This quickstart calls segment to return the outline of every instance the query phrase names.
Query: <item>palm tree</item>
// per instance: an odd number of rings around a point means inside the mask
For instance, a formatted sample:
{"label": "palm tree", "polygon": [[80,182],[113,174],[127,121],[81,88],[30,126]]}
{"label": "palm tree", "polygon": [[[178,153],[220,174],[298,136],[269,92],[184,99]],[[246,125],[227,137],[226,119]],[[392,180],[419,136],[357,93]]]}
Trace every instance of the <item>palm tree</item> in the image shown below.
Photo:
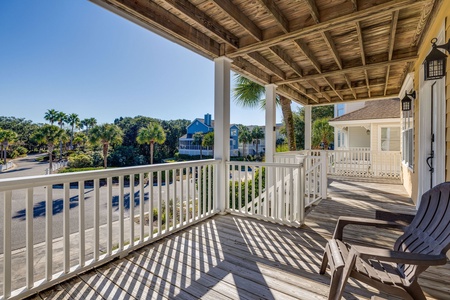
{"label": "palm tree", "polygon": [[84,145],[85,145],[88,139],[87,135],[85,133],[81,132],[77,132],[74,137],[73,139],[73,143],[78,147],[82,147],[84,150]]}
{"label": "palm tree", "polygon": [[[1,153],[3,153],[4,164],[8,163],[7,162],[7,149],[10,144],[16,140],[18,136],[17,133],[11,130],[4,130],[0,129],[0,143],[2,147],[2,149]],[[0,157],[2,156],[1,154]]]}
{"label": "palm tree", "polygon": [[153,164],[153,160],[154,146],[155,143],[160,144],[164,143],[166,139],[166,135],[161,125],[157,123],[153,122],[151,122],[147,127],[143,127],[139,129],[138,134],[136,138],[136,141],[140,144],[149,144],[150,148],[150,164]]}
{"label": "palm tree", "polygon": [[79,114],[72,113],[67,116],[67,121],[68,123],[71,127],[70,144],[70,149],[74,148],[73,147],[74,128],[76,126],[77,126],[77,128],[80,123],[80,119],[78,115]]}
{"label": "palm tree", "polygon": [[213,155],[214,155],[214,132],[209,132],[203,137],[202,146],[205,147],[211,147]]}
{"label": "palm tree", "polygon": [[251,134],[249,130],[246,126],[240,125],[239,128],[238,139],[243,145],[243,155],[244,159],[246,156],[246,152],[245,150],[246,144],[250,143],[252,139]]}
{"label": "palm tree", "polygon": [[54,109],[48,109],[44,116],[44,119],[50,122],[51,125],[53,125],[55,121],[56,122],[58,118],[58,114],[59,112]]}
{"label": "palm tree", "polygon": [[32,139],[38,143],[43,143],[47,144],[49,157],[49,170],[50,174],[52,173],[53,151],[55,143],[61,140],[61,139],[65,133],[62,129],[54,125],[50,125],[46,124],[41,127],[33,134]]}
{"label": "palm tree", "polygon": [[202,150],[203,146],[202,145],[204,134],[201,132],[197,132],[192,135],[193,139],[192,143],[195,145],[199,145],[200,147],[200,159],[202,159]]}
{"label": "palm tree", "polygon": [[[265,107],[265,99],[263,99],[265,92],[265,88],[262,86],[236,73],[235,79],[236,85],[234,89],[234,95],[235,103],[243,107],[255,108],[256,107]],[[294,152],[296,149],[293,118],[291,107],[291,101],[283,96],[277,94],[277,104],[281,105],[283,117],[286,127],[286,131],[288,139],[289,149]]]}
{"label": "palm tree", "polygon": [[312,128],[312,132],[313,142],[315,146],[319,146],[321,142],[323,145],[324,149],[328,149],[328,143],[334,139],[334,131],[332,126],[330,126],[328,122],[329,118],[322,118],[314,121]]}
{"label": "palm tree", "polygon": [[89,139],[90,143],[94,145],[99,143],[102,145],[103,149],[104,168],[107,169],[107,157],[110,144],[111,145],[118,144],[122,142],[123,133],[121,129],[117,125],[111,124],[104,124],[97,126],[93,127],[90,132]]}
{"label": "palm tree", "polygon": [[[63,112],[57,112],[56,119],[57,122],[60,127],[60,129],[62,129],[64,125],[67,120],[67,115]],[[62,158],[63,146],[63,142],[60,138],[60,152],[59,157],[60,161]]]}
{"label": "palm tree", "polygon": [[257,126],[256,126],[252,129],[251,134],[253,142],[256,144],[256,155],[259,155],[258,146],[261,139],[264,138],[264,133],[261,127]]}
{"label": "palm tree", "polygon": [[86,118],[80,121],[80,123],[81,127],[86,127],[86,133],[88,134],[90,129],[97,125],[97,122],[96,118]]}

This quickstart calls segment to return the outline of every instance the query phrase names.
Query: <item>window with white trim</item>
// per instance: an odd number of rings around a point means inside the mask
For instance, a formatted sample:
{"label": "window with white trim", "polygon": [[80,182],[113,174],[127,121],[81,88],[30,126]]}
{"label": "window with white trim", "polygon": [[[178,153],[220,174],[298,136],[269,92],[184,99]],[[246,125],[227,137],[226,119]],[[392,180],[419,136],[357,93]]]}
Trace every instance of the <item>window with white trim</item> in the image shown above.
{"label": "window with white trim", "polygon": [[414,126],[413,117],[414,105],[414,101],[412,101],[411,106],[411,111],[402,111],[402,138],[403,136],[402,143],[402,157],[403,163],[409,167],[409,168],[413,169],[414,159]]}

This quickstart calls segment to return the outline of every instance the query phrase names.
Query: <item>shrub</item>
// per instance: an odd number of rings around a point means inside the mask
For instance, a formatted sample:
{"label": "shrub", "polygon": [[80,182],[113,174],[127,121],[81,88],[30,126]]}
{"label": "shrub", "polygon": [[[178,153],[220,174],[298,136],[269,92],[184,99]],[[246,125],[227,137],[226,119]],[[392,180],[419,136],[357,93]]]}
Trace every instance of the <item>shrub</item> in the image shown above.
{"label": "shrub", "polygon": [[27,154],[28,150],[25,147],[21,146],[17,146],[15,150],[20,154],[18,155],[23,155]]}
{"label": "shrub", "polygon": [[81,153],[80,154],[76,154],[69,157],[68,159],[68,163],[69,167],[74,168],[80,168],[93,167],[93,159],[91,156]]}

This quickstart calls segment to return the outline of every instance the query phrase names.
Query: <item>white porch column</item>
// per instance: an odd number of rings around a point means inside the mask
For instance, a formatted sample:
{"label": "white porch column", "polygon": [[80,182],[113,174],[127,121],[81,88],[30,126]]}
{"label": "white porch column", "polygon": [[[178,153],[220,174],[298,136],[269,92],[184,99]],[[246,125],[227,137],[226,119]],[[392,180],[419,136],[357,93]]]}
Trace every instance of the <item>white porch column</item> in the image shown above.
{"label": "white porch column", "polygon": [[306,105],[305,107],[304,105],[305,115],[305,132],[304,136],[305,140],[304,142],[305,148],[305,150],[310,150],[311,148],[311,129],[312,125],[311,116],[311,105]]}
{"label": "white porch column", "polygon": [[274,157],[276,150],[276,91],[277,85],[273,84],[265,85],[266,97],[266,103],[265,107],[266,111],[265,118],[265,161],[270,163],[274,161]]}
{"label": "white porch column", "polygon": [[221,160],[221,162],[215,172],[215,181],[216,185],[214,197],[216,205],[216,209],[221,212],[225,211],[227,201],[226,197],[227,193],[227,187],[226,180],[228,180],[227,176],[225,176],[226,170],[226,161],[230,161],[230,69],[232,60],[225,57],[219,57],[214,60],[215,66],[215,90],[214,95],[215,99],[214,106],[214,123],[214,159]]}

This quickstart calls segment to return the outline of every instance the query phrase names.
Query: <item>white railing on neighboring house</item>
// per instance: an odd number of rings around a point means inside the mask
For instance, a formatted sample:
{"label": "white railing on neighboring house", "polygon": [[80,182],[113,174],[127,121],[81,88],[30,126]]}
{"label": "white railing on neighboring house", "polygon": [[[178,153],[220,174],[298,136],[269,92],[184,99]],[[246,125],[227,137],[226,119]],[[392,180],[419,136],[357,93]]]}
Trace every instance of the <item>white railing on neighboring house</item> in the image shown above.
{"label": "white railing on neighboring house", "polygon": [[[52,173],[56,171],[67,166],[68,165],[68,161],[66,160],[62,160],[57,162],[52,162]],[[49,169],[48,167],[45,171],[45,173],[46,175],[51,174],[49,171]]]}
{"label": "white railing on neighboring house", "polygon": [[325,167],[324,161],[319,157],[298,156],[290,161],[285,157],[276,163],[227,162],[230,181],[228,193],[228,211],[233,213],[293,226],[300,226],[304,221],[304,214],[307,207],[326,197],[327,189]]}
{"label": "white railing on neighboring house", "polygon": [[0,172],[3,171],[5,171],[12,168],[13,167],[13,163],[14,162],[10,161],[5,164],[0,164]]}
{"label": "white railing on neighboring house", "polygon": [[[218,161],[212,160],[124,168],[63,174],[37,176],[0,180],[0,201],[3,212],[3,224],[0,232],[3,237],[3,253],[0,258],[3,274],[1,282],[3,294],[2,299],[18,299],[47,288],[61,281],[107,262],[116,257],[122,257],[136,249],[192,224],[214,215],[218,206],[214,198],[215,186],[212,181],[222,177],[217,170]],[[23,245],[18,245],[21,236],[20,229],[24,231]],[[22,204],[26,208],[19,211],[12,211]],[[34,218],[44,218],[35,223]],[[44,226],[36,226],[38,222]]]}
{"label": "white railing on neighboring house", "polygon": [[362,149],[340,150],[305,150],[294,152],[289,152],[277,153],[275,157],[280,161],[292,161],[298,155],[304,155],[316,157],[322,155],[326,155],[327,165],[327,174],[331,176],[354,177],[362,178],[402,179],[401,158],[401,153],[398,151],[372,151]]}

